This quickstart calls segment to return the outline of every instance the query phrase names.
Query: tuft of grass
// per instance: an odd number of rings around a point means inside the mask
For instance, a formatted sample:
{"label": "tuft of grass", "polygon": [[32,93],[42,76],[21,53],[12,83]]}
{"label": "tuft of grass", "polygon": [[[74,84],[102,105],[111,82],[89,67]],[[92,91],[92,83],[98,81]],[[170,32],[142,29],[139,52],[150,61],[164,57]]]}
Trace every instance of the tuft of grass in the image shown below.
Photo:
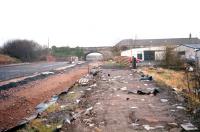
{"label": "tuft of grass", "polygon": [[58,104],[56,103],[50,106],[46,109],[46,112],[49,113],[55,112],[60,110],[60,108]]}
{"label": "tuft of grass", "polygon": [[[169,69],[165,69],[161,68],[159,69],[143,68],[143,70],[144,74],[148,74],[152,76],[156,80],[157,84],[161,86],[165,86],[173,88],[176,88],[180,90],[180,91],[184,91],[186,88],[188,91],[188,86],[187,79],[186,75],[184,71],[177,71]],[[184,95],[189,98],[189,102],[192,108],[193,108],[200,105],[200,102],[199,97],[197,97],[194,93],[190,93],[184,92]],[[190,87],[194,87],[194,85],[190,80]],[[190,74],[189,77],[190,79]]]}
{"label": "tuft of grass", "polygon": [[187,82],[185,73],[182,71],[176,71],[168,69],[158,69],[162,71],[163,72],[161,72],[156,69],[154,69],[144,68],[143,70],[145,74],[148,74],[154,77],[157,82],[158,80],[158,82],[166,84],[166,85],[175,88],[173,87],[180,89],[180,90],[188,88],[187,87]]}
{"label": "tuft of grass", "polygon": [[32,121],[26,126],[26,127],[22,129],[17,131],[18,132],[53,132],[55,130],[56,126],[56,124],[47,125],[43,123],[44,122],[40,119],[36,119]]}

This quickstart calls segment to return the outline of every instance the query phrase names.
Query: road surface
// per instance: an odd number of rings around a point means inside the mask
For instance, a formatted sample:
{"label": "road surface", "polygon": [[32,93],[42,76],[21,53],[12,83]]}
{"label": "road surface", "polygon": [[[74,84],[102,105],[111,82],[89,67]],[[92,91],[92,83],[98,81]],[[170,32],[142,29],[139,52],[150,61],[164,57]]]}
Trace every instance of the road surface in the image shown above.
{"label": "road surface", "polygon": [[52,70],[57,68],[66,66],[71,65],[67,63],[69,62],[40,62],[38,63],[32,63],[21,65],[16,65],[10,66],[0,67],[0,81],[3,81],[19,77],[31,75],[38,72],[38,73]]}

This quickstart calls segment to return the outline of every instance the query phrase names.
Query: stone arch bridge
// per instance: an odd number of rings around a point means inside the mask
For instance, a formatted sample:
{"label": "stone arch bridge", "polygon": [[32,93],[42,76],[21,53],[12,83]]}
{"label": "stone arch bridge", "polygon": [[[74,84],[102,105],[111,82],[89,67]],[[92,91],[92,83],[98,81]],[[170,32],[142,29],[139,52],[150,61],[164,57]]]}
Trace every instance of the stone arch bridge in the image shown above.
{"label": "stone arch bridge", "polygon": [[91,53],[99,53],[103,55],[104,60],[108,59],[113,57],[112,48],[113,47],[106,46],[104,47],[80,47],[83,49],[84,53],[84,60],[86,60],[86,56]]}

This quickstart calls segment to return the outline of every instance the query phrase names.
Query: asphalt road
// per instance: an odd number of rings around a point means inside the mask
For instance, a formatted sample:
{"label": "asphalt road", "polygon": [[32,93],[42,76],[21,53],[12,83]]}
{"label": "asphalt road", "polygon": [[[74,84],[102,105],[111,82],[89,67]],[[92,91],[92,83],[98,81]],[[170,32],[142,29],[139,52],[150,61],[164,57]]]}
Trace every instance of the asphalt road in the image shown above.
{"label": "asphalt road", "polygon": [[31,75],[35,73],[39,73],[52,70],[58,68],[70,65],[72,65],[67,63],[69,62],[41,62],[39,63],[35,63],[25,64],[9,66],[0,67],[0,81],[3,81],[19,77],[27,76]]}

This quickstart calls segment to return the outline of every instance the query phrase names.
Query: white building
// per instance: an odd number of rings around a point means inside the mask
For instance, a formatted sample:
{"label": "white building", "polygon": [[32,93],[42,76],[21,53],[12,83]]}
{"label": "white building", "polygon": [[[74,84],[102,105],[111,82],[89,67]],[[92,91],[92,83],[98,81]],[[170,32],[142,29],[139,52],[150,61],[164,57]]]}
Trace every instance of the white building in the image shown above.
{"label": "white building", "polygon": [[199,63],[200,61],[200,44],[184,44],[182,45],[181,45],[175,48],[175,51],[177,51],[179,55],[180,55],[185,58],[189,60],[193,60],[197,59]]}
{"label": "white building", "polygon": [[123,51],[121,52],[121,56],[126,56],[131,57],[133,56],[138,59],[145,61],[158,61],[163,59],[165,48],[165,46],[153,47],[149,46],[151,47],[139,48],[134,48],[129,50]]}

